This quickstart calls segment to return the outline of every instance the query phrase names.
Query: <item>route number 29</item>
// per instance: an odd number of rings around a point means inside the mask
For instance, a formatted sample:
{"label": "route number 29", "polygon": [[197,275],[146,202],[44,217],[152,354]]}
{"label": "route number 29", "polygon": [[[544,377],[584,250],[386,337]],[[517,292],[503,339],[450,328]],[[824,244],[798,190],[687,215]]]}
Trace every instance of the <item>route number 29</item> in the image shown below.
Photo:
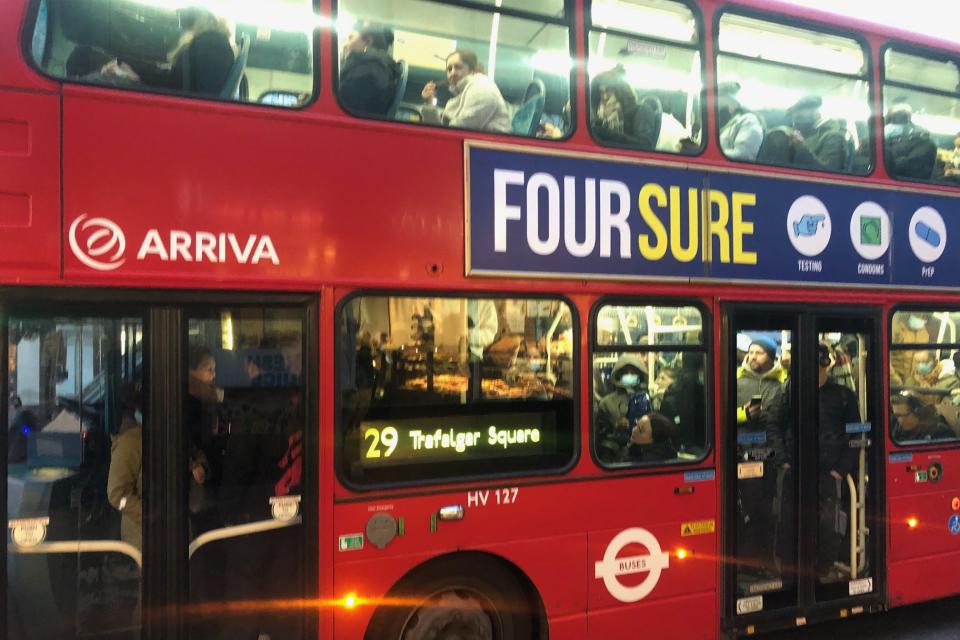
{"label": "route number 29", "polygon": [[[371,441],[366,454],[366,458],[374,458],[389,457],[395,450],[398,443],[398,432],[396,428],[391,426],[387,426],[382,429],[372,428],[367,429],[364,435],[364,439]],[[381,453],[381,445],[387,450]]]}

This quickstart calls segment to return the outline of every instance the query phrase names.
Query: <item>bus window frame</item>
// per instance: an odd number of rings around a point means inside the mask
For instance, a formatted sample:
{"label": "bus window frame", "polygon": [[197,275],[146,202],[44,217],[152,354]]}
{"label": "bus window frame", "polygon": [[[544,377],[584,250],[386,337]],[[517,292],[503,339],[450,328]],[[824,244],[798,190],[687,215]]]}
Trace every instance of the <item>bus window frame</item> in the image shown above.
{"label": "bus window frame", "polygon": [[[333,361],[334,394],[333,405],[333,440],[334,452],[333,459],[334,475],[343,487],[358,493],[364,493],[401,488],[418,488],[441,487],[479,481],[493,481],[542,477],[557,477],[568,473],[577,466],[581,457],[582,422],[580,418],[582,389],[580,371],[582,360],[580,345],[581,328],[579,313],[575,303],[565,294],[515,291],[497,292],[486,290],[451,290],[443,291],[416,289],[403,291],[378,288],[355,288],[342,295],[334,306],[332,331],[334,336]],[[336,379],[339,374],[339,364],[344,356],[343,347],[339,338],[341,317],[345,307],[356,299],[361,297],[437,298],[471,300],[497,300],[501,299],[558,301],[566,304],[570,312],[573,333],[571,378],[572,423],[569,430],[572,441],[570,457],[563,465],[550,468],[540,468],[515,471],[510,470],[455,476],[436,476],[411,480],[359,483],[349,478],[343,469],[343,456],[344,440],[341,422],[342,406],[340,389]],[[427,468],[433,463],[422,463]]]}
{"label": "bus window frame", "polygon": [[601,140],[595,134],[590,124],[591,120],[590,107],[592,103],[591,89],[592,79],[587,71],[590,55],[590,36],[594,28],[591,17],[593,0],[583,0],[584,42],[584,108],[587,115],[586,128],[593,143],[602,149],[606,148],[619,149],[671,158],[681,161],[687,158],[702,157],[708,147],[709,132],[708,117],[708,108],[706,98],[708,84],[707,79],[707,54],[704,15],[700,7],[692,0],[670,0],[687,7],[691,12],[696,26],[698,39],[695,43],[684,43],[672,40],[637,34],[615,29],[596,27],[597,32],[635,38],[647,42],[697,51],[700,56],[700,109],[701,127],[699,148],[693,153],[659,151],[655,149],[642,150],[628,144]]}
{"label": "bus window frame", "polygon": [[[178,100],[197,101],[202,104],[223,105],[235,105],[246,108],[251,107],[278,110],[285,112],[303,111],[317,101],[322,91],[320,71],[321,27],[317,26],[313,29],[312,37],[308,39],[312,46],[311,56],[313,85],[310,99],[300,104],[290,107],[269,104],[259,102],[259,96],[252,100],[227,100],[222,98],[151,87],[144,85],[140,87],[129,87],[92,83],[54,75],[41,68],[33,58],[31,44],[41,0],[28,0],[29,4],[24,13],[20,28],[20,47],[23,58],[29,68],[43,77],[64,86],[71,86],[87,88],[97,91],[119,91],[126,95],[141,95],[149,97],[161,96]],[[320,16],[320,0],[311,0],[313,15]],[[50,34],[48,30],[45,46],[45,58],[49,58],[49,51],[51,47]],[[48,18],[49,20],[50,5],[48,0]]]}
{"label": "bus window frame", "polygon": [[[886,76],[886,52],[891,49],[910,55],[918,56],[937,61],[951,62],[957,66],[960,72],[960,54],[932,47],[892,39],[884,42],[879,49],[879,58],[880,72],[879,93],[881,112],[877,115],[879,122],[880,139],[884,137],[883,132],[886,122],[886,112],[884,111],[886,96],[885,90],[887,85],[917,92],[933,94],[944,97],[952,97],[960,104],[960,86],[957,92],[952,93],[945,91],[897,81],[887,81]],[[887,164],[886,143],[884,138],[880,163],[881,161],[888,176],[892,181],[913,185],[934,186],[956,191],[960,188],[960,184],[930,180],[913,179],[894,175]]]}
{"label": "bus window frame", "polygon": [[[589,430],[588,434],[591,459],[598,468],[609,473],[641,472],[645,473],[670,471],[703,466],[711,458],[716,444],[714,435],[715,419],[714,411],[713,316],[707,303],[697,298],[650,297],[622,295],[607,295],[599,298],[591,305],[587,355],[591,373],[587,391],[590,402]],[[700,345],[678,345],[676,351],[698,352],[704,355],[704,396],[706,421],[704,425],[706,440],[703,454],[695,459],[686,460],[679,458],[674,461],[635,462],[605,463],[598,457],[596,449],[596,428],[594,394],[593,357],[597,352],[597,321],[600,310],[610,306],[693,307],[701,313],[701,330],[704,337]],[[647,346],[603,345],[604,351],[624,353],[628,352],[635,353],[664,352],[669,350]],[[703,330],[709,326],[709,331]]]}
{"label": "bus window frame", "polygon": [[[393,119],[380,116],[354,114],[342,103],[340,95],[340,54],[339,33],[335,26],[332,30],[332,54],[330,58],[330,73],[332,80],[332,91],[338,108],[342,114],[352,119],[397,125],[406,128],[415,128],[428,131],[448,131],[462,133],[504,136],[512,140],[518,139],[541,141],[547,143],[560,143],[568,140],[576,133],[577,123],[577,90],[576,25],[574,13],[574,0],[564,0],[564,17],[558,18],[514,8],[498,8],[493,5],[465,0],[421,0],[421,1],[463,9],[480,11],[490,14],[497,13],[507,17],[537,21],[568,28],[568,53],[572,62],[568,80],[568,101],[570,105],[570,116],[569,129],[559,138],[544,138],[519,134],[511,132],[505,133],[451,126]],[[333,0],[332,13],[332,23],[336,25],[339,7],[343,0]]]}
{"label": "bus window frame", "polygon": [[891,417],[890,400],[890,374],[889,370],[890,354],[894,351],[912,351],[924,349],[936,349],[942,347],[956,347],[960,350],[960,340],[956,343],[898,343],[895,350],[893,340],[894,316],[898,313],[915,311],[927,313],[938,312],[960,312],[960,305],[954,306],[946,305],[941,303],[926,305],[913,303],[895,305],[890,308],[887,318],[887,332],[885,344],[888,366],[882,375],[885,383],[883,387],[886,391],[884,399],[884,418],[887,422],[885,433],[888,442],[898,449],[921,450],[941,450],[960,449],[960,436],[935,440],[922,441],[914,440],[900,441],[893,437],[893,421]]}
{"label": "bus window frame", "polygon": [[[712,37],[713,49],[712,54],[713,82],[710,87],[713,97],[711,109],[714,123],[718,122],[717,98],[720,81],[717,73],[718,59],[721,54],[742,60],[851,79],[858,78],[868,83],[867,104],[872,111],[866,122],[869,135],[871,165],[866,173],[836,172],[792,166],[775,165],[729,158],[720,147],[719,127],[712,140],[723,159],[735,165],[762,167],[764,171],[775,170],[797,171],[810,176],[823,175],[842,180],[871,177],[876,173],[878,164],[876,156],[878,150],[877,133],[878,116],[873,112],[878,90],[874,81],[874,57],[868,39],[859,33],[805,18],[743,6],[724,4],[713,15]],[[789,27],[795,27],[853,40],[860,46],[864,56],[865,68],[860,77],[836,72],[825,71],[809,67],[742,56],[738,54],[722,52],[719,47],[719,31],[721,18],[728,14],[761,20]]]}

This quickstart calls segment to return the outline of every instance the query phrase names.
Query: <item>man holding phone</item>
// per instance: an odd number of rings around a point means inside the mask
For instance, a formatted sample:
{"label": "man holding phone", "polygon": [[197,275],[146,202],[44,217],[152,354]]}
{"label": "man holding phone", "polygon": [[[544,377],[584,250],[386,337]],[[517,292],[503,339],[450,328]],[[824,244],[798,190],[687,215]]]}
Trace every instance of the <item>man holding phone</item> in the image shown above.
{"label": "man holding phone", "polygon": [[737,537],[738,555],[753,560],[750,564],[757,573],[756,579],[775,591],[783,587],[780,568],[784,558],[791,553],[780,540],[791,524],[782,520],[792,512],[791,508],[783,509],[782,504],[790,497],[784,495],[791,485],[788,474],[790,467],[792,444],[787,386],[788,372],[777,362],[777,343],[768,335],[760,334],[751,338],[744,365],[737,369],[737,456],[743,472],[738,468],[739,519]]}

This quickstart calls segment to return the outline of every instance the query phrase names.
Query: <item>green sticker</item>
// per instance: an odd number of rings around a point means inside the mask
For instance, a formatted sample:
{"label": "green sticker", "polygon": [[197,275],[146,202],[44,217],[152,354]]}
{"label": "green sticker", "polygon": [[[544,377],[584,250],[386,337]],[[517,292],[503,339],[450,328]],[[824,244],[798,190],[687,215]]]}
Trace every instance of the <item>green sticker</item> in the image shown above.
{"label": "green sticker", "polygon": [[362,549],[364,544],[363,534],[355,534],[341,535],[339,538],[339,551],[349,551]]}

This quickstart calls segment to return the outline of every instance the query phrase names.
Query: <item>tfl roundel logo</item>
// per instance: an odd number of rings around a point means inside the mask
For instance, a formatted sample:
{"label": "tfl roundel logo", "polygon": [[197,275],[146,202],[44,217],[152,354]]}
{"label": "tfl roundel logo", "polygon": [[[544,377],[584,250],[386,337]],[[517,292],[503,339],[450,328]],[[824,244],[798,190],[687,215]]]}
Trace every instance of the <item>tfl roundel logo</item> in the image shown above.
{"label": "tfl roundel logo", "polygon": [[[641,600],[651,593],[659,581],[662,571],[669,567],[669,554],[662,551],[658,539],[644,528],[631,528],[620,532],[608,544],[602,560],[595,563],[595,579],[602,579],[609,593],[616,599],[622,602],[631,603]],[[648,553],[630,556],[620,556],[624,549],[631,545],[639,545],[645,547]],[[644,580],[632,587],[625,584],[619,578],[632,574],[645,574]]]}
{"label": "tfl roundel logo", "polygon": [[78,260],[92,269],[103,271],[110,271],[118,268],[126,261],[123,257],[126,245],[125,235],[119,226],[111,220],[103,217],[88,217],[88,214],[83,214],[74,220],[69,229],[68,237],[71,250]]}

